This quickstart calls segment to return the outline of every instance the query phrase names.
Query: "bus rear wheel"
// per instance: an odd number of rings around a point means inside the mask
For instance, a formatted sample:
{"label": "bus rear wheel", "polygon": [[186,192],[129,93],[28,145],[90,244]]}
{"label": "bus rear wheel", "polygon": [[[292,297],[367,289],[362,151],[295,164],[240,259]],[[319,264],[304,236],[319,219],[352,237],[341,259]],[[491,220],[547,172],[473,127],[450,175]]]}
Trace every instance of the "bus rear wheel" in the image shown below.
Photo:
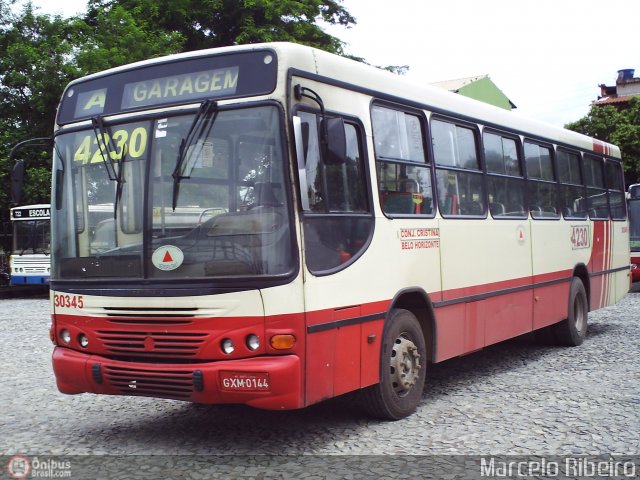
{"label": "bus rear wheel", "polygon": [[395,420],[403,418],[414,412],[421,399],[425,382],[427,362],[425,340],[421,326],[414,314],[407,310],[394,308],[391,312],[383,334],[380,359],[380,382],[362,391],[362,404],[366,411],[374,417],[389,420]]}
{"label": "bus rear wheel", "polygon": [[579,278],[575,277],[571,281],[568,309],[568,315],[566,319],[553,326],[553,330],[558,343],[567,346],[577,346],[581,345],[586,337],[588,316],[588,301],[586,292],[583,282]]}

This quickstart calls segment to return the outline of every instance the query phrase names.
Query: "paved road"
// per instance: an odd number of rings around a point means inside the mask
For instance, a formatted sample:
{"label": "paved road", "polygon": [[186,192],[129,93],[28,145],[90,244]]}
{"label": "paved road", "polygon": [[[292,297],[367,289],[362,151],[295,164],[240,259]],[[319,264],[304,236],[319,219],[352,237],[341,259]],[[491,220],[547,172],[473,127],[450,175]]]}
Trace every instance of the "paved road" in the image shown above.
{"label": "paved road", "polygon": [[[629,293],[618,305],[590,313],[588,340],[579,348],[561,348],[537,345],[531,337],[523,337],[430,367],[423,403],[412,417],[396,422],[382,422],[368,418],[347,399],[339,398],[300,411],[270,412],[239,406],[202,406],[167,400],[88,395],[66,396],[57,392],[50,362],[52,346],[48,338],[49,307],[46,299],[8,299],[0,301],[0,331],[4,341],[0,354],[2,385],[0,389],[0,452],[6,460],[19,453],[27,458],[72,458],[76,466],[88,457],[72,457],[80,455],[109,455],[106,459],[120,465],[147,458],[130,455],[168,455],[162,458],[173,466],[172,478],[209,478],[214,472],[233,477],[244,468],[245,478],[333,478],[346,477],[350,463],[356,462],[350,478],[383,477],[390,471],[406,472],[393,478],[415,478],[411,469],[422,468],[421,460],[407,455],[640,455],[640,350],[638,339],[640,316],[640,293]],[[314,476],[301,464],[328,464],[327,458],[342,464],[328,476]],[[223,464],[207,474],[199,473],[217,455],[225,455]],[[105,473],[84,478],[116,478]],[[142,475],[147,467],[137,466],[135,471]],[[384,467],[380,466],[379,455],[385,455]],[[406,460],[394,466],[394,459]]]}

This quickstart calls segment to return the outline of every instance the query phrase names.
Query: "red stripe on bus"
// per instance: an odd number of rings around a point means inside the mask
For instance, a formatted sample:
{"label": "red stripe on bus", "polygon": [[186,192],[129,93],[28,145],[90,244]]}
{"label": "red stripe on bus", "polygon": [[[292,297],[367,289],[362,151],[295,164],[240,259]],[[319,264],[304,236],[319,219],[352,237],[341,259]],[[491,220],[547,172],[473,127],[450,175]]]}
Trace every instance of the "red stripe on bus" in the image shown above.
{"label": "red stripe on bus", "polygon": [[610,155],[611,151],[610,145],[606,143],[596,139],[592,139],[593,141],[593,152],[605,155]]}

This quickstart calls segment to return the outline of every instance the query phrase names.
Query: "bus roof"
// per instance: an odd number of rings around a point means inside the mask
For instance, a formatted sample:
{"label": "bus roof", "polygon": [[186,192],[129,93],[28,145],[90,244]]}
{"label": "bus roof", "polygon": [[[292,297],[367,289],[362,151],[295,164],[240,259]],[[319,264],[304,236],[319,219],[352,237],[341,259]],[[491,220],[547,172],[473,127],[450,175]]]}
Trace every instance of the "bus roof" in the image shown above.
{"label": "bus roof", "polygon": [[617,146],[556,126],[527,118],[515,112],[503,109],[460,95],[359,62],[311,47],[292,43],[280,42],[272,42],[206,49],[154,58],[117,67],[74,80],[68,85],[67,89],[78,83],[128,70],[182,60],[229,53],[271,49],[278,55],[278,70],[281,75],[286,75],[289,69],[293,69],[328,78],[339,84],[364,91],[374,96],[383,95],[387,98],[428,110],[458,116],[489,126],[493,126],[531,135],[557,143],[571,145],[586,150],[620,159],[620,151]]}

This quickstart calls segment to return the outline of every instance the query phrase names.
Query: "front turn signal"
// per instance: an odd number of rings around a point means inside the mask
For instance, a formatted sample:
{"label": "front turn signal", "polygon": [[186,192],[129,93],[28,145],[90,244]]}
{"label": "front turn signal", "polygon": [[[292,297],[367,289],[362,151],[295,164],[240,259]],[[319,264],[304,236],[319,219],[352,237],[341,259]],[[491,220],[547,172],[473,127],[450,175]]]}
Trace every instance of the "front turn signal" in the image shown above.
{"label": "front turn signal", "polygon": [[296,342],[296,336],[289,334],[280,334],[270,337],[270,343],[271,347],[277,350],[285,350],[290,349],[294,347]]}

